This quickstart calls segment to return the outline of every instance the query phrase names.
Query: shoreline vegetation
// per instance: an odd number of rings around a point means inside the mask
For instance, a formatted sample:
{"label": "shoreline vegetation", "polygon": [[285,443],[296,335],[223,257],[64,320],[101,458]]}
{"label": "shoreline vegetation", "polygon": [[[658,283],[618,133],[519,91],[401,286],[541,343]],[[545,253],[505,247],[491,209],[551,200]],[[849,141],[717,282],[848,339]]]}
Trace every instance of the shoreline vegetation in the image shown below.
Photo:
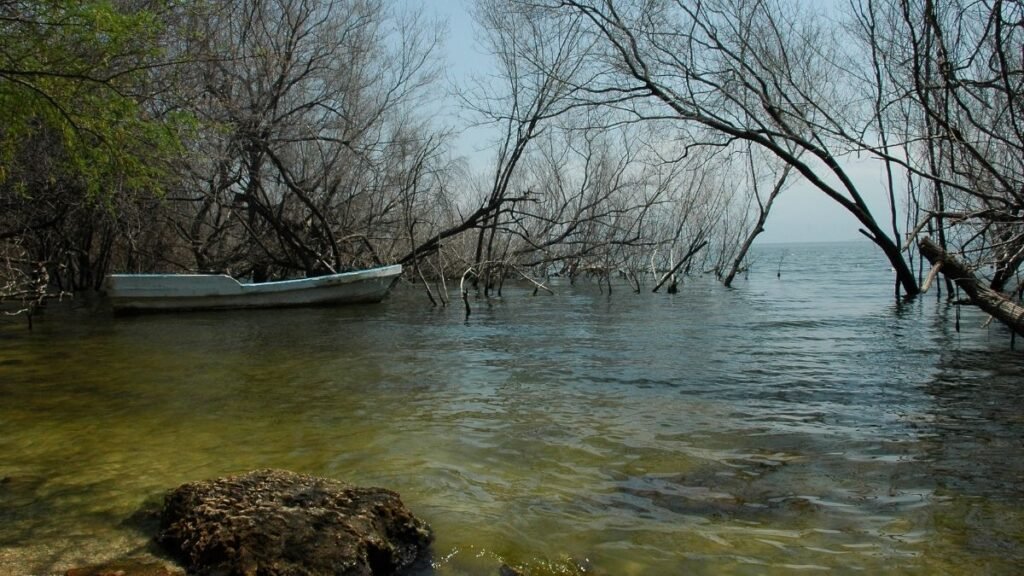
{"label": "shoreline vegetation", "polygon": [[[401,262],[434,306],[449,304],[450,283],[487,297],[512,276],[541,284],[546,276],[626,278],[637,292],[647,271],[674,290],[686,274],[713,273],[727,286],[749,265],[747,252],[768,225],[776,198],[799,183],[847,211],[894,271],[893,298],[913,298],[927,287],[979,307],[1021,335],[1024,247],[1024,30],[1021,4],[856,0],[833,8],[819,3],[741,0],[636,5],[612,0],[531,1],[476,0],[470,4],[482,50],[493,68],[445,83],[443,45],[448,34],[461,33],[393,0],[148,3],[31,0],[0,5],[0,111],[0,303],[28,317],[47,299],[102,289],[107,273],[183,272],[220,273],[258,281],[315,276]],[[471,166],[455,154],[462,130],[476,126],[490,131],[487,159]],[[854,157],[876,160],[878,177],[860,180],[847,168]],[[865,200],[881,185],[884,206]],[[458,102],[457,121],[445,113],[445,102]]]}

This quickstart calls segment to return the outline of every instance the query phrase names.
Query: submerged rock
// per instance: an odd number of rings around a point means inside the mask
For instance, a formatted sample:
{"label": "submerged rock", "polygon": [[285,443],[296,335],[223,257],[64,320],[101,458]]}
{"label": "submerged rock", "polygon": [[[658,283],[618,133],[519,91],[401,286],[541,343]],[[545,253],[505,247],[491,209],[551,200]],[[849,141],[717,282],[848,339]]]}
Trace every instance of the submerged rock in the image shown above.
{"label": "submerged rock", "polygon": [[404,506],[397,493],[385,489],[356,487],[337,481],[275,470],[260,470],[237,476],[186,484],[176,489],[166,497],[157,541],[193,572],[253,576],[299,575],[374,576],[397,574],[424,559],[432,537],[429,527]]}
{"label": "submerged rock", "polygon": [[176,568],[171,568],[162,563],[143,559],[139,560],[128,559],[71,569],[66,572],[64,576],[184,576],[184,571]]}
{"label": "submerged rock", "polygon": [[499,568],[499,576],[524,576],[521,571],[506,564],[502,564]]}

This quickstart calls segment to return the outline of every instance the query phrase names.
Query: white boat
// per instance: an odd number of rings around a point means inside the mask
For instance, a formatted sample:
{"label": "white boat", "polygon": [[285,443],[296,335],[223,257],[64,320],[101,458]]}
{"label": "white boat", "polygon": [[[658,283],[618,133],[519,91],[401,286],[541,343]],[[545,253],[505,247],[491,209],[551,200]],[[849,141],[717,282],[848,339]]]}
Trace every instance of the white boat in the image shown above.
{"label": "white boat", "polygon": [[179,274],[112,274],[107,277],[107,292],[115,311],[153,311],[256,308],[380,302],[386,296],[402,272],[401,264],[379,268],[308,278],[260,283],[242,283],[227,275]]}

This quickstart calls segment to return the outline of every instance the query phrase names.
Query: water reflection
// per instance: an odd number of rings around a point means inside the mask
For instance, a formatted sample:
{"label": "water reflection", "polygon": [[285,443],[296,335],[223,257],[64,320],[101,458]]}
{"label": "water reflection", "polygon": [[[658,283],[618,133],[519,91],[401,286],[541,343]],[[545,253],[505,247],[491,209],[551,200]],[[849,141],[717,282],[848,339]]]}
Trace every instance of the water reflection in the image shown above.
{"label": "water reflection", "polygon": [[437,529],[437,575],[496,574],[503,563],[532,574],[786,574],[806,570],[918,573],[1015,573],[1022,556],[1021,465],[1020,359],[998,332],[964,310],[963,334],[952,330],[945,305],[928,298],[894,304],[886,266],[868,247],[788,247],[781,278],[776,278],[777,252],[766,251],[746,282],[726,291],[709,279],[691,279],[678,295],[602,293],[591,285],[557,285],[555,297],[507,287],[504,299],[476,303],[468,322],[459,310],[430,310],[419,293],[407,289],[382,306],[112,319],[83,312],[40,322],[32,335],[0,333],[0,517],[0,573],[57,573],[71,565],[146,548],[145,536],[123,523],[140,505],[181,482],[259,467],[279,467],[394,488]]}

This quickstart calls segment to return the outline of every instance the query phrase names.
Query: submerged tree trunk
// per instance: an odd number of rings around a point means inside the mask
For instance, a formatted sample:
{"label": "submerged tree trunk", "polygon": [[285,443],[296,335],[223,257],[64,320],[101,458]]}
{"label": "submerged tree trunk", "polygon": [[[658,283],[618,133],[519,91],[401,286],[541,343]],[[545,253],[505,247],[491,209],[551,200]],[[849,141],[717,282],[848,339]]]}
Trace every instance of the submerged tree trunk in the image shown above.
{"label": "submerged tree trunk", "polygon": [[923,237],[918,244],[921,254],[934,265],[941,265],[944,276],[966,292],[974,304],[1007,326],[1018,335],[1024,336],[1024,307],[1014,302],[1003,293],[993,290],[980,280],[964,262],[944,250],[928,237]]}
{"label": "submerged tree trunk", "polygon": [[[656,293],[669,279],[673,278],[676,272],[684,265],[688,264],[691,258],[698,252],[708,244],[708,240],[704,239],[695,240],[684,257],[668,272],[666,273],[654,288],[652,292]],[[676,282],[673,282],[673,286],[675,286]]]}

